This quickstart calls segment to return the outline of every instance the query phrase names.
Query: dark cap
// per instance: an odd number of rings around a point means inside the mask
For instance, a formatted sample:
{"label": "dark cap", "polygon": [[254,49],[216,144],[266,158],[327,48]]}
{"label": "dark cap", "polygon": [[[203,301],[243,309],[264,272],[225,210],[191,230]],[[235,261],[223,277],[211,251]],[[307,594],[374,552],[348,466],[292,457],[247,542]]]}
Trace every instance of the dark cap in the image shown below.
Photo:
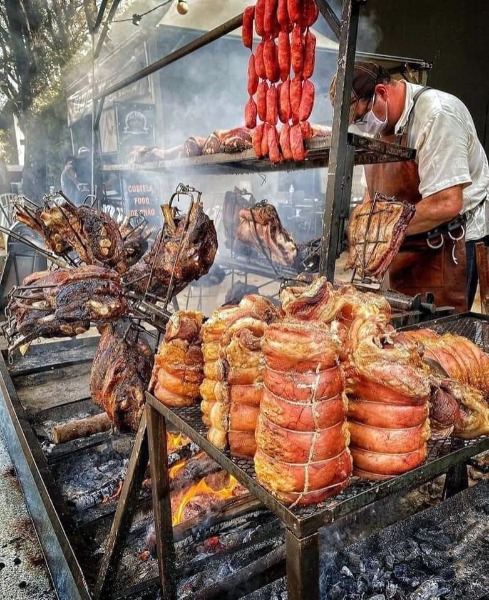
{"label": "dark cap", "polygon": [[[375,87],[378,83],[385,83],[390,81],[391,77],[388,71],[382,66],[372,62],[362,61],[356,61],[354,67],[352,86],[351,99],[352,103],[364,98],[369,99],[373,96]],[[331,81],[330,90],[330,99],[333,104],[336,88],[336,73]]]}

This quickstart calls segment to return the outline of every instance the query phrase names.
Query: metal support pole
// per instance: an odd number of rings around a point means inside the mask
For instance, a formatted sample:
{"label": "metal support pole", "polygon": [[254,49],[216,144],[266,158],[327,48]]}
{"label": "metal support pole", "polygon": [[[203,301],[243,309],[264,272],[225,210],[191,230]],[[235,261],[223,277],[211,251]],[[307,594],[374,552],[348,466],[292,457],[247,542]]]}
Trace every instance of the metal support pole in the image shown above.
{"label": "metal support pole", "polygon": [[148,462],[148,443],[146,421],[146,416],[143,412],[140,422],[128,468],[109,535],[101,565],[98,575],[93,596],[95,600],[106,598],[108,592],[111,588],[117,573],[117,569],[123,552],[127,536],[129,532]]}
{"label": "metal support pole", "polygon": [[443,498],[445,499],[453,496],[468,487],[468,479],[467,464],[463,462],[452,467],[447,471],[443,493]]}
{"label": "metal support pole", "polygon": [[150,455],[150,461],[153,507],[155,525],[157,554],[162,597],[166,600],[177,600],[177,592],[175,574],[175,552],[173,536],[168,469],[166,422],[165,418],[147,403],[145,407],[148,427],[148,439]]}
{"label": "metal support pole", "polygon": [[287,528],[285,533],[286,553],[287,595],[288,600],[320,600],[319,579],[319,535],[317,532],[305,538],[297,538],[293,532]]}
{"label": "metal support pole", "polygon": [[333,32],[335,36],[339,41],[341,32],[341,23],[337,16],[327,0],[316,0],[319,10]]}
{"label": "metal support pole", "polygon": [[359,6],[362,0],[344,0],[342,14],[337,73],[331,144],[328,172],[320,258],[319,272],[326,276],[329,281],[333,281],[336,256],[340,241],[340,229],[339,224],[342,212],[342,200],[349,202],[351,191],[351,179],[353,166],[348,145],[348,123],[351,100],[351,91],[356,42],[359,16]]}
{"label": "metal support pole", "polygon": [[188,55],[194,51],[216,40],[242,26],[242,13],[219,26],[157,61],[149,65],[118,83],[113,85],[99,93],[94,99],[96,100],[114,93],[154,73],[160,69]]}

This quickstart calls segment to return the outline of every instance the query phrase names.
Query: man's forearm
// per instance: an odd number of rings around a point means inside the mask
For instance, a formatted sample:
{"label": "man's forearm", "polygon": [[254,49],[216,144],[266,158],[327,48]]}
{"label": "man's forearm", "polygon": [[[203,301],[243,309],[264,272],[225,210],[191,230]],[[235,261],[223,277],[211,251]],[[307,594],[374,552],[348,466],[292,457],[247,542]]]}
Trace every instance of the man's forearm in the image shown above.
{"label": "man's forearm", "polygon": [[456,217],[461,212],[463,200],[462,191],[462,186],[458,185],[439,192],[423,199],[416,205],[416,212],[407,229],[407,234],[412,235],[428,231]]}

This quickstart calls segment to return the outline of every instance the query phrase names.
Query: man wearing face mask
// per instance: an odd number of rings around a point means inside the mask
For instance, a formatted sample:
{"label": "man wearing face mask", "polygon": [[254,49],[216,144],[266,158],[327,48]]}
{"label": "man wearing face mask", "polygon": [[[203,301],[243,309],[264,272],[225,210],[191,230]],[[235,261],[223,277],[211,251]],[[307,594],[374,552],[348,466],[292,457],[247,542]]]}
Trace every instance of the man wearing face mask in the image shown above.
{"label": "man wearing face mask", "polygon": [[[407,231],[407,237],[389,270],[391,288],[410,295],[432,291],[438,306],[454,306],[459,313],[470,308],[475,296],[478,278],[475,257],[475,242],[487,239],[486,207],[489,190],[489,168],[484,150],[478,139],[473,121],[465,105],[455,96],[431,88],[393,79],[383,67],[371,62],[355,62],[350,113],[350,132],[378,138],[417,149],[414,161],[368,165],[364,167],[367,186],[366,199],[373,198],[375,192],[414,204],[417,209]],[[335,77],[329,92],[333,103],[335,91]]]}

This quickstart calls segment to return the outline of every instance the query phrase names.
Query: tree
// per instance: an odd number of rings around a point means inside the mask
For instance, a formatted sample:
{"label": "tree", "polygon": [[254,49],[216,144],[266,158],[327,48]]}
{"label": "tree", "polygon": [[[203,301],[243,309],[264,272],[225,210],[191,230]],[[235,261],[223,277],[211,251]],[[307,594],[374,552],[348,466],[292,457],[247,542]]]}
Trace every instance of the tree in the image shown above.
{"label": "tree", "polygon": [[89,51],[89,30],[87,22],[97,11],[95,0],[4,0],[0,5],[0,101],[4,108],[17,116],[26,137],[26,161],[32,163],[40,184],[40,194],[45,188],[46,163],[50,158],[46,145],[50,137],[58,135],[59,141],[67,137],[66,116],[66,100],[63,88],[63,75],[68,66],[76,64],[79,56]]}

